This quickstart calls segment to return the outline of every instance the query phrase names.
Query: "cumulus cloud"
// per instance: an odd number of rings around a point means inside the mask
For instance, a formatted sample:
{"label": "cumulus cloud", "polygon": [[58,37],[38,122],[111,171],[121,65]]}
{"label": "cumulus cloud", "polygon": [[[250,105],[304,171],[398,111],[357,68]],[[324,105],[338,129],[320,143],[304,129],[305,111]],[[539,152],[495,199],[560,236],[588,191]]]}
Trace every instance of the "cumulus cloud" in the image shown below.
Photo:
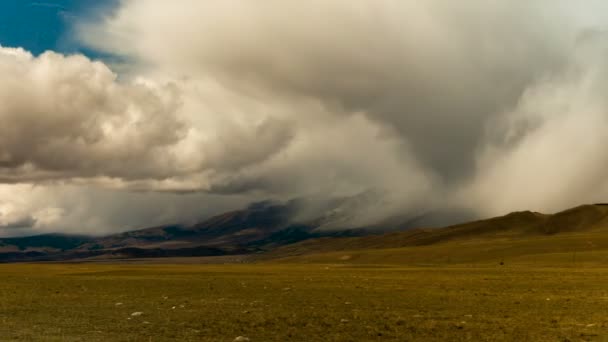
{"label": "cumulus cloud", "polygon": [[103,63],[91,61],[82,56],[63,56],[50,51],[36,58],[21,49],[0,48],[0,71],[3,76],[0,86],[0,121],[0,176],[4,182],[23,182],[40,180],[103,176],[132,179],[168,177],[186,168],[175,154],[175,148],[186,133],[186,128],[174,114],[177,100],[172,98],[172,91],[169,86],[157,89],[141,84],[122,85],[116,82],[116,76]]}
{"label": "cumulus cloud", "polygon": [[[405,0],[267,1],[125,0],[100,20],[79,23],[75,31],[86,45],[129,61],[128,69],[117,76],[108,65],[79,56],[66,56],[51,52],[35,57],[20,49],[0,48],[0,180],[5,187],[34,186],[63,194],[75,190],[84,199],[105,191],[117,202],[133,199],[126,207],[143,208],[134,216],[126,210],[111,213],[92,204],[76,216],[70,202],[42,194],[46,204],[11,216],[13,222],[27,222],[40,227],[55,227],[88,217],[95,218],[82,229],[109,229],[194,216],[191,211],[177,209],[163,218],[150,218],[148,209],[163,203],[183,203],[182,198],[223,199],[236,205],[252,199],[349,196],[373,191],[375,202],[356,216],[356,224],[370,224],[388,216],[447,207],[474,209],[480,217],[516,209],[555,210],[582,202],[599,200],[608,193],[602,171],[608,162],[600,151],[607,141],[605,124],[607,107],[603,97],[606,53],[603,29],[607,4],[593,0],[582,5],[567,0],[514,2],[475,0],[462,3]],[[15,208],[15,201],[2,195],[0,203]],[[39,210],[48,214],[29,217]]]}
{"label": "cumulus cloud", "polygon": [[[240,89],[242,93],[276,97],[314,98],[336,115],[363,113],[379,124],[393,128],[400,138],[409,141],[416,158],[447,178],[466,175],[470,168],[475,147],[479,143],[485,119],[515,104],[526,86],[540,76],[562,66],[566,59],[575,31],[570,28],[577,23],[556,20],[561,13],[557,5],[543,6],[546,2],[527,4],[508,4],[495,1],[475,1],[464,4],[447,4],[443,1],[428,1],[423,4],[413,1],[310,1],[303,3],[266,0],[263,4],[241,1],[207,2],[183,0],[175,3],[152,1],[129,1],[101,26],[82,30],[83,36],[100,48],[135,57],[175,77],[211,78],[231,89]],[[296,19],[287,13],[297,13]]]}

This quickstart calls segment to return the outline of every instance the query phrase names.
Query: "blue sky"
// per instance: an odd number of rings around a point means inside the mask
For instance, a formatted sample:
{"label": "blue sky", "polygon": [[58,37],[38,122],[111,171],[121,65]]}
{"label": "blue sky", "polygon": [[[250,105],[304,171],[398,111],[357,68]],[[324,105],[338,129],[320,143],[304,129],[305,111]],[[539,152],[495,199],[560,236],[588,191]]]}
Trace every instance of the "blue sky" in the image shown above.
{"label": "blue sky", "polygon": [[90,51],[83,49],[72,37],[70,32],[72,24],[78,19],[99,14],[101,9],[111,5],[115,0],[0,0],[0,46],[22,47],[36,55],[47,50],[52,50],[60,52],[83,52],[89,55],[95,55]]}

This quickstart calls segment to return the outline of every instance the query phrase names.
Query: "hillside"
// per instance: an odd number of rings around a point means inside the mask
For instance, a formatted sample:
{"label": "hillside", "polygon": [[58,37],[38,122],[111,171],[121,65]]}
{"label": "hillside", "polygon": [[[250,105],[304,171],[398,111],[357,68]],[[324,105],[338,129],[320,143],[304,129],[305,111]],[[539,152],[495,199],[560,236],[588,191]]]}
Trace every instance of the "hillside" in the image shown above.
{"label": "hillside", "polygon": [[[532,212],[517,212],[499,217],[440,228],[410,228],[411,220],[404,215],[400,225],[394,219],[391,224],[402,229],[398,232],[393,226],[331,230],[324,228],[324,218],[316,218],[303,223],[294,223],[295,208],[294,201],[281,204],[264,202],[252,205],[245,209],[226,213],[192,225],[172,225],[155,227],[97,238],[54,234],[18,238],[0,239],[0,262],[25,261],[60,261],[90,259],[110,259],[196,257],[245,255],[244,260],[267,260],[364,262],[368,260],[378,263],[407,262],[465,261],[472,260],[495,260],[537,254],[597,251],[608,249],[608,205],[599,204],[581,206],[551,215]],[[335,215],[329,218],[335,222]]]}
{"label": "hillside", "polygon": [[500,217],[441,228],[417,229],[375,236],[347,238],[329,238],[313,239],[279,248],[267,254],[264,258],[297,261],[320,261],[333,262],[337,261],[389,263],[398,262],[424,262],[457,261],[466,262],[478,260],[500,260],[506,258],[515,258],[537,254],[595,252],[606,250],[608,255],[608,205],[598,204],[581,206],[551,215],[529,212],[516,212]]}
{"label": "hillside", "polygon": [[277,247],[313,238],[355,236],[376,234],[376,231],[370,231],[363,228],[322,231],[316,229],[325,222],[321,217],[299,223],[293,221],[297,203],[293,202],[281,203],[264,202],[253,204],[244,209],[225,213],[195,224],[169,225],[149,228],[101,237],[86,237],[57,234],[0,239],[0,262],[23,261],[57,261],[90,258],[131,258],[209,256],[248,254],[263,252]]}

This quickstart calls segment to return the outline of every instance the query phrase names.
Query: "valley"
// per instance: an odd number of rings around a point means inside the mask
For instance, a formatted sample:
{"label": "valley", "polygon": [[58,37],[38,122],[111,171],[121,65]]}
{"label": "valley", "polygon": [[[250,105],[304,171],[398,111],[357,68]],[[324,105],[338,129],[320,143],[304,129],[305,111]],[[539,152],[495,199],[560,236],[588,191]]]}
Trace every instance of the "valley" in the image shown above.
{"label": "valley", "polygon": [[[134,241],[154,241],[140,249],[166,253],[150,256],[118,254],[106,256],[0,264],[0,340],[82,341],[85,335],[87,341],[235,341],[240,337],[255,341],[441,341],[450,340],[475,341],[498,340],[539,341],[601,341],[608,338],[608,320],[605,315],[608,296],[605,281],[608,277],[608,236],[606,222],[608,207],[601,205],[586,205],[552,215],[524,212],[443,228],[412,229],[400,232],[339,236],[314,236],[300,241],[276,242],[268,250],[226,252],[227,245],[213,244],[203,247],[215,253],[170,255],[187,249],[170,249],[171,240],[151,239],[159,232],[169,233],[163,227],[94,240],[69,240],[80,246],[104,243],[121,251]],[[224,216],[210,221],[228,224],[234,217]],[[39,245],[58,241],[37,238]],[[206,232],[216,232],[211,225],[203,225]],[[281,234],[290,237],[288,229]]]}

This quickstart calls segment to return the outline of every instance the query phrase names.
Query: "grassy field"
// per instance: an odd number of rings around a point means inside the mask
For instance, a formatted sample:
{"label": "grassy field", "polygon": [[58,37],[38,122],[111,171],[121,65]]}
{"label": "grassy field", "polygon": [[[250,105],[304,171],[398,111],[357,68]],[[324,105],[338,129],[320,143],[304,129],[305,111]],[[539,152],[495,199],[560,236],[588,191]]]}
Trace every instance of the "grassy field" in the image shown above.
{"label": "grassy field", "polygon": [[434,341],[459,340],[482,341],[501,340],[524,341],[608,341],[608,269],[599,266],[537,267],[529,265],[457,265],[425,267],[306,264],[204,265],[47,264],[32,265],[0,265],[0,341],[232,341],[238,336],[246,336],[252,341]]}
{"label": "grassy field", "polygon": [[521,238],[474,238],[448,241],[433,245],[395,248],[376,248],[358,249],[351,246],[341,246],[340,243],[349,242],[348,239],[318,243],[313,241],[290,245],[261,256],[262,260],[267,259],[271,260],[276,259],[288,263],[325,263],[427,265],[446,265],[479,264],[495,265],[501,262],[523,266],[536,266],[587,267],[608,265],[608,234],[604,232],[593,232],[539,236],[528,236]]}
{"label": "grassy field", "polygon": [[383,235],[348,238],[314,239],[284,246],[262,254],[205,258],[128,260],[121,263],[41,264],[0,265],[0,341],[233,341],[239,336],[245,336],[251,341],[568,341],[608,341],[608,229],[608,205],[580,206],[554,215],[522,212],[440,229],[421,229]]}

